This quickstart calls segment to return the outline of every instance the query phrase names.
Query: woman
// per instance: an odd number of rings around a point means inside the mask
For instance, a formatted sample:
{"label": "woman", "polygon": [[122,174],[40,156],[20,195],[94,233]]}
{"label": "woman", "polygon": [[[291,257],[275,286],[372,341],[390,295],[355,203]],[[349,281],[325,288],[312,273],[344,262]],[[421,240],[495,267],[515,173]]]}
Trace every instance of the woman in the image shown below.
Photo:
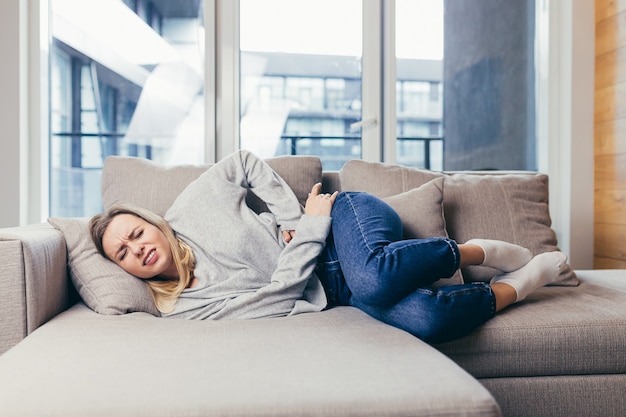
{"label": "woman", "polygon": [[[401,240],[402,226],[398,215],[383,201],[364,193],[320,194],[321,184],[314,185],[303,209],[287,184],[263,161],[248,151],[239,151],[211,167],[181,193],[163,218],[143,209],[120,206],[94,217],[90,224],[91,235],[100,253],[139,278],[145,279],[152,290],[157,307],[165,316],[198,319],[254,318],[283,316],[318,311],[337,305],[354,306],[382,321],[405,330],[426,341],[434,343],[450,340],[466,334],[505,307],[524,298],[537,288],[556,281],[565,266],[565,256],[558,251],[533,256],[528,249],[501,241],[476,239],[460,244],[446,238]],[[440,278],[451,277],[457,269],[469,265],[485,265],[503,271],[490,282],[449,286],[434,290],[428,287]],[[266,203],[269,212],[258,214],[249,209],[244,200],[249,189]]]}

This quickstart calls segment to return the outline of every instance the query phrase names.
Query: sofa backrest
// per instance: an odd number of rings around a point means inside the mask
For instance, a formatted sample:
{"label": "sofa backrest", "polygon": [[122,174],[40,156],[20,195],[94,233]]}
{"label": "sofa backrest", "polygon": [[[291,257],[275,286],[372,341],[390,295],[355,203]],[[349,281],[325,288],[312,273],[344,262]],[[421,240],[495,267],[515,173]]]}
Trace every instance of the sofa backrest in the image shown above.
{"label": "sofa backrest", "polygon": [[[551,228],[551,220],[549,212],[548,177],[542,173],[519,171],[451,172],[437,172],[397,165],[356,160],[348,161],[340,171],[323,172],[320,158],[309,156],[282,156],[266,160],[268,164],[281,175],[294,191],[303,205],[313,184],[322,180],[324,191],[364,191],[382,198],[387,198],[408,192],[441,177],[440,193],[441,209],[428,211],[430,217],[420,222],[422,226],[442,221],[448,236],[461,243],[473,238],[501,239],[527,247],[535,254],[547,251],[558,250],[556,234]],[[183,188],[211,165],[164,167],[145,159],[115,156],[106,159],[102,176],[102,195],[104,207],[123,202],[139,205],[161,214],[166,211]],[[482,267],[472,267],[462,272],[468,281],[488,281],[495,271]],[[254,209],[263,210],[263,204],[252,196],[249,203]],[[428,197],[412,196],[411,198],[434,198],[431,192]],[[424,205],[415,200],[416,210]],[[576,278],[571,271],[571,279]]]}
{"label": "sofa backrest", "polygon": [[[163,215],[183,189],[211,166],[210,164],[202,165],[190,165],[162,166],[152,161],[141,158],[117,156],[111,156],[106,159],[103,167],[101,183],[102,199],[105,209],[113,205],[121,203],[128,203],[141,206]],[[319,158],[308,156],[282,156],[265,160],[287,182],[303,205],[306,200],[308,194],[315,183],[322,181],[322,166]],[[261,203],[251,195],[248,202],[256,208]]]}

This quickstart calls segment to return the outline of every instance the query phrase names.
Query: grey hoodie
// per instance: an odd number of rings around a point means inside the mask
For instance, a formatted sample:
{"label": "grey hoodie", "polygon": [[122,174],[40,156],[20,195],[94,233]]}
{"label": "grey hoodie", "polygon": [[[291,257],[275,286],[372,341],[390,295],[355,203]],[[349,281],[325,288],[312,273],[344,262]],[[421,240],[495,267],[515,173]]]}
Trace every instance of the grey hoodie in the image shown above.
{"label": "grey hoodie", "polygon": [[[289,187],[264,161],[247,151],[239,151],[212,166],[179,195],[165,216],[179,238],[191,247],[196,259],[195,275],[199,281],[193,288],[186,289],[179,298],[173,312],[163,316],[196,319],[246,319],[284,316],[323,310],[327,303],[326,296],[319,280],[314,273],[317,258],[324,246],[331,224],[331,217],[305,215],[296,197]],[[270,213],[257,214],[246,205],[245,198],[249,189],[268,205]],[[281,230],[296,230],[296,236],[287,245],[283,239]]]}

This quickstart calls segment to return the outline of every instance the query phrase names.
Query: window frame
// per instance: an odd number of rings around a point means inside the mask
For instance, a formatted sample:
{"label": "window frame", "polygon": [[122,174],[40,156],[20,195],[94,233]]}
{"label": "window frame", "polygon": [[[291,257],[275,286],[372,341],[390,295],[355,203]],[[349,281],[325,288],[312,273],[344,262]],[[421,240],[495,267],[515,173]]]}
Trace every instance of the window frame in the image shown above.
{"label": "window frame", "polygon": [[[553,2],[537,0],[543,39],[538,51],[542,66],[538,88],[538,169],[550,176],[550,206],[553,223],[562,250],[569,255],[573,266],[582,269],[593,267],[593,197],[593,139],[593,88],[595,27],[593,2]],[[0,158],[0,176],[11,181],[3,188],[5,201],[0,210],[0,227],[15,226],[45,221],[48,214],[48,44],[48,0],[29,0],[21,2],[5,2],[0,4],[0,25],[3,29],[3,38],[11,41],[0,44],[0,51],[8,63],[0,69],[0,85],[5,92],[0,113],[0,124],[5,127],[4,153]],[[224,85],[231,84],[230,94],[235,87],[232,62],[223,58],[235,54],[234,39],[218,37],[218,26],[236,25],[234,15],[225,8],[223,0],[205,0],[206,48],[217,52],[206,56],[206,70],[207,162],[215,161],[235,147],[234,123],[224,118],[227,113],[236,114],[233,102],[224,101]],[[386,20],[393,15],[385,11]],[[393,125],[384,119],[384,126]],[[384,2],[387,8],[393,2]],[[383,61],[389,61],[386,53]]]}

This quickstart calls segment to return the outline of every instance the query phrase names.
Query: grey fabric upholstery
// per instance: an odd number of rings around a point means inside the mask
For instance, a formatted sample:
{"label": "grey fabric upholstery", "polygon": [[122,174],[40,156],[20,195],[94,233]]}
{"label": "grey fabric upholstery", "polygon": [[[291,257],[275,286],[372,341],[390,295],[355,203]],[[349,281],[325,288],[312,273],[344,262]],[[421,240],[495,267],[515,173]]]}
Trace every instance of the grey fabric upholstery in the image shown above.
{"label": "grey fabric upholstery", "polygon": [[[198,166],[184,165],[165,167],[145,159],[129,157],[111,156],[105,160],[102,176],[102,200],[105,208],[120,203],[131,203],[151,210],[158,214],[163,215],[183,189],[207,169],[211,165],[202,165]],[[296,157],[279,157],[267,159],[267,163],[289,184],[301,203],[304,203],[313,185],[322,180],[322,170],[321,161],[315,157],[300,156]]]}
{"label": "grey fabric upholstery", "polygon": [[14,344],[67,307],[70,296],[70,285],[67,278],[67,270],[65,241],[60,233],[45,223],[16,228],[8,228],[0,231],[0,286],[3,301],[0,305],[0,327],[2,331],[0,338],[0,354]]}
{"label": "grey fabric upholstery", "polygon": [[126,272],[115,263],[101,256],[98,252],[90,236],[88,226],[89,218],[49,218],[48,222],[63,233],[67,246],[69,271],[71,279],[82,300],[93,310],[101,314],[123,314],[133,312],[145,312],[156,316],[160,316],[146,283]]}
{"label": "grey fabric upholstery", "polygon": [[577,271],[581,283],[579,287],[545,287],[532,294],[522,303],[516,304],[508,308],[467,337],[437,347],[477,378],[488,378],[520,376],[582,375],[626,373],[626,281],[623,270],[606,271]]}
{"label": "grey fabric upholstery", "polygon": [[24,267],[21,242],[17,240],[0,241],[0,260],[2,263],[2,278],[0,281],[0,286],[2,295],[9,303],[0,303],[0,355],[21,340],[27,335],[26,324],[26,312],[20,304],[20,301],[25,299],[25,286],[22,278],[24,275]]}
{"label": "grey fabric upholstery", "polygon": [[0,415],[7,416],[187,416],[434,416],[500,416],[499,409],[489,392],[454,363],[431,347],[406,333],[380,323],[354,308],[344,307],[286,318],[239,321],[190,321],[156,318],[140,312],[116,317],[99,315],[79,304],[49,322],[0,358],[0,375],[12,377],[0,377]]}
{"label": "grey fabric upholstery", "polygon": [[558,416],[603,417],[622,417],[626,415],[626,374],[605,374],[603,375],[570,375],[560,376],[493,378],[479,380],[495,397],[500,405],[504,416],[509,417],[534,417],[539,416],[554,417]]}
{"label": "grey fabric upholstery", "polygon": [[[375,321],[359,311],[348,307],[288,318],[247,321],[188,321],[159,318],[143,313],[108,316],[96,314],[80,302],[54,318],[70,304],[65,238],[48,224],[0,230],[0,294],[0,353],[12,348],[0,356],[0,416],[170,416],[323,416],[493,416],[501,415],[532,417],[626,416],[626,273],[622,270],[577,271],[581,284],[577,287],[546,287],[529,296],[524,302],[512,306],[463,339],[432,347],[401,331]],[[411,190],[433,179],[444,177],[443,203],[483,204],[495,197],[482,198],[475,188],[478,178],[358,161],[342,172],[324,172],[322,178],[325,191],[374,187],[373,191],[384,198]],[[479,232],[508,233],[524,226],[498,226],[490,231],[492,224],[477,216],[468,227],[453,218],[467,214],[461,206],[450,205],[445,212],[447,229],[458,237]],[[547,178],[528,173],[539,191],[538,208],[527,218],[541,226],[539,246],[558,247],[545,215]],[[319,166],[299,172],[301,160],[288,158],[278,161],[302,194],[308,192]],[[176,188],[193,179],[193,167],[189,178],[178,178],[174,171],[163,171],[163,177],[144,178]],[[140,197],[165,204],[157,190],[144,188]],[[115,169],[110,187],[133,171]],[[501,194],[519,200],[525,189]],[[407,199],[405,218],[413,214]],[[507,183],[500,178],[495,189]],[[478,205],[473,214],[483,215]]]}
{"label": "grey fabric upholstery", "polygon": [[[451,172],[441,173],[389,164],[353,160],[346,163],[339,174],[344,191],[365,191],[384,198],[410,190],[436,178],[443,177],[443,206],[447,232],[450,238],[462,243],[472,238],[482,238],[503,240],[529,248],[534,254],[558,250],[556,234],[552,229],[548,201],[548,177],[544,174],[528,172]],[[487,282],[498,272],[494,269],[480,266],[474,266],[463,269],[463,278],[465,282],[482,281]],[[558,284],[575,286],[579,283],[572,269],[568,267]]]}

